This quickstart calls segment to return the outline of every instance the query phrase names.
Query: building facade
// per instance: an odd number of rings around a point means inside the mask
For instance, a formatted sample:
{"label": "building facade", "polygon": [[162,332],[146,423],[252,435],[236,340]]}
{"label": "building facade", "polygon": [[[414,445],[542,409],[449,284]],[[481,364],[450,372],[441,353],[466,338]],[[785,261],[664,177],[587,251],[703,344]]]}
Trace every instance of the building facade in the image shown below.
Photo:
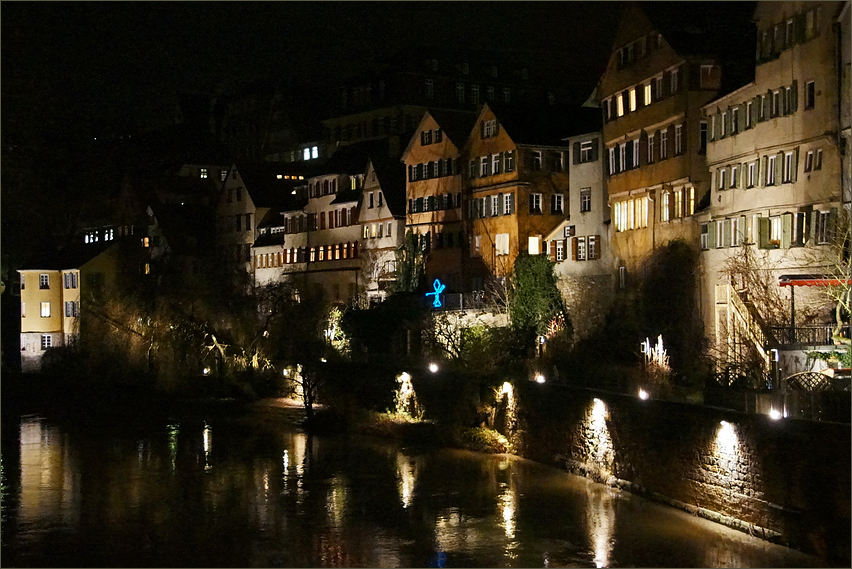
{"label": "building facade", "polygon": [[[675,14],[653,13],[650,6],[631,4],[625,10],[616,35],[614,48],[597,90],[597,97],[603,112],[603,149],[608,178],[607,188],[614,229],[611,238],[612,253],[621,272],[634,272],[647,255],[657,247],[673,239],[683,239],[698,247],[698,226],[691,217],[709,190],[709,172],[704,160],[707,131],[701,110],[733,77],[714,50],[723,48],[729,38],[717,30],[700,27],[719,26],[718,18],[699,19],[692,22],[670,21]],[[743,26],[734,20],[735,27]]]}
{"label": "building facade", "polygon": [[[741,307],[752,304],[762,321],[765,346],[773,342],[788,344],[807,340],[801,327],[798,339],[790,336],[799,326],[830,324],[832,315],[817,287],[779,287],[781,275],[823,274],[826,270],[848,172],[843,172],[843,105],[848,106],[849,90],[842,91],[841,32],[836,22],[849,5],[842,2],[760,2],[754,14],[758,30],[754,81],[702,107],[708,127],[707,161],[712,178],[710,208],[701,214],[700,240],[704,273],[702,313],[708,335],[723,347],[752,321]],[[790,308],[760,304],[756,291],[748,291],[749,275],[742,274],[745,267],[735,262],[748,256],[769,286],[776,287],[778,298]]]}
{"label": "building facade", "polygon": [[599,131],[570,136],[566,140],[567,146],[571,148],[571,158],[568,163],[569,185],[565,203],[566,217],[555,229],[545,236],[546,249],[553,262],[558,285],[573,323],[576,339],[584,337],[601,325],[612,300],[615,288],[611,250],[609,246],[610,212],[607,202],[606,182],[600,153],[601,135]]}
{"label": "building facade", "polygon": [[466,236],[467,230],[462,211],[462,196],[461,151],[475,119],[473,113],[465,113],[433,110],[425,113],[401,158],[407,174],[406,193],[407,204],[406,229],[414,234],[426,256],[425,270],[427,283],[439,279],[446,284],[450,292],[466,292],[473,289]]}

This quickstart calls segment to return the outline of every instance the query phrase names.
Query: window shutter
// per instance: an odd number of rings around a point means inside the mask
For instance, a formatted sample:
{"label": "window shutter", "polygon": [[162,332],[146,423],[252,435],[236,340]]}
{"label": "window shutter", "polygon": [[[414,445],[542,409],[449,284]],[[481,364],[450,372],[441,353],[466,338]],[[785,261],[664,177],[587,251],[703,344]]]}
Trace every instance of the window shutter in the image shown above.
{"label": "window shutter", "polygon": [[759,248],[763,249],[767,249],[769,246],[770,224],[770,219],[765,217],[758,217],[758,242]]}
{"label": "window shutter", "polygon": [[637,165],[633,164],[634,151],[633,147],[635,142],[631,140],[626,142],[625,161],[626,163],[623,168],[625,170],[632,169]]}
{"label": "window shutter", "polygon": [[639,148],[639,164],[647,164],[647,154],[648,136],[646,131],[642,130],[640,136],[638,140]]}
{"label": "window shutter", "polygon": [[752,118],[753,123],[762,122],[763,119],[760,117],[764,116],[761,106],[761,101],[760,96],[755,96],[752,100],[753,115]]}
{"label": "window shutter", "polygon": [[732,133],[732,119],[733,111],[731,107],[728,107],[727,111],[725,115],[725,130],[726,136],[730,136]]}
{"label": "window shutter", "polygon": [[574,142],[573,147],[573,164],[576,165],[580,163],[580,143],[578,142]]}
{"label": "window shutter", "polygon": [[828,231],[829,239],[835,239],[835,228],[837,220],[837,215],[838,211],[837,208],[831,208],[828,218]]}
{"label": "window shutter", "polygon": [[775,167],[776,171],[775,180],[775,185],[781,185],[782,181],[783,168],[784,158],[784,152],[779,152],[776,159]]}
{"label": "window shutter", "polygon": [[748,181],[747,175],[748,163],[739,163],[738,170],[740,179],[738,184],[739,188],[747,188],[747,179]]}
{"label": "window shutter", "polygon": [[660,147],[661,141],[660,130],[656,130],[654,138],[653,143],[654,148],[653,149],[655,160],[660,160]]}
{"label": "window shutter", "polygon": [[499,192],[498,197],[498,203],[497,210],[495,214],[496,215],[503,215],[504,201],[505,197],[504,199],[505,194]]}
{"label": "window shutter", "polygon": [[494,136],[498,135],[500,130],[500,126],[499,122],[495,120],[494,131]]}
{"label": "window shutter", "polygon": [[792,223],[793,217],[792,213],[786,213],[782,215],[782,224],[781,247],[786,249],[790,247],[791,243],[792,235]]}
{"label": "window shutter", "polygon": [[515,194],[513,193],[508,195],[510,195],[510,214],[513,214],[515,211]]}
{"label": "window shutter", "polygon": [[816,230],[817,220],[819,215],[820,215],[818,211],[811,211],[809,216],[808,239],[809,244],[815,244]]}
{"label": "window shutter", "polygon": [[708,249],[712,249],[716,248],[716,225],[715,221],[711,221],[707,224],[708,228]]}
{"label": "window shutter", "polygon": [[629,103],[629,92],[625,90],[620,96],[622,97],[622,101],[624,112],[625,115],[629,113],[630,112]]}
{"label": "window shutter", "polygon": [[688,80],[689,90],[698,90],[700,87],[700,64],[691,64],[688,68],[688,76],[683,79]]}
{"label": "window shutter", "polygon": [[599,143],[597,138],[596,138],[592,140],[592,161],[597,161],[599,157]]}
{"label": "window shutter", "polygon": [[595,249],[595,254],[593,258],[596,259],[600,259],[601,257],[601,252],[602,244],[601,240],[600,235],[595,235],[594,237],[596,246]]}
{"label": "window shutter", "polygon": [[571,239],[571,257],[573,261],[577,261],[577,251],[578,247],[577,242],[578,237],[575,237]]}
{"label": "window shutter", "polygon": [[805,33],[806,19],[805,13],[801,13],[796,16],[794,21],[795,33],[795,39],[796,43],[802,43],[805,38]]}
{"label": "window shutter", "polygon": [[681,126],[682,137],[681,142],[681,149],[683,154],[687,153],[688,147],[688,132],[687,123],[688,122],[684,121]]}
{"label": "window shutter", "polygon": [[791,179],[793,183],[797,181],[798,168],[799,154],[799,147],[796,147],[793,154],[792,166],[792,170]]}
{"label": "window shutter", "polygon": [[674,125],[669,125],[667,129],[666,154],[666,158],[671,158],[674,154]]}
{"label": "window shutter", "polygon": [[663,73],[663,98],[672,94],[671,89],[671,72],[667,71]]}
{"label": "window shutter", "polygon": [[615,151],[614,156],[615,158],[614,163],[615,163],[614,167],[615,169],[613,173],[617,173],[623,171],[623,166],[620,162],[620,156],[621,154],[619,145],[615,145]]}
{"label": "window shutter", "polygon": [[737,112],[738,114],[738,122],[739,132],[745,131],[747,127],[746,120],[746,109],[747,103],[744,102],[739,108]]}
{"label": "window shutter", "polygon": [[763,156],[760,162],[761,165],[759,175],[758,182],[761,187],[764,187],[768,184],[766,183],[768,178],[766,173],[768,165],[768,156]]}
{"label": "window shutter", "polygon": [[790,105],[791,109],[791,113],[797,111],[798,103],[798,89],[797,82],[795,79],[792,84],[791,91],[792,100]]}
{"label": "window shutter", "polygon": [[763,104],[764,118],[765,120],[770,118],[771,103],[772,97],[772,91],[768,90],[766,95],[763,98]]}
{"label": "window shutter", "polygon": [[719,140],[721,136],[721,124],[722,116],[720,113],[716,113],[712,121],[713,125],[712,140]]}
{"label": "window shutter", "polygon": [[551,262],[556,262],[556,240],[552,240],[549,244],[550,258]]}

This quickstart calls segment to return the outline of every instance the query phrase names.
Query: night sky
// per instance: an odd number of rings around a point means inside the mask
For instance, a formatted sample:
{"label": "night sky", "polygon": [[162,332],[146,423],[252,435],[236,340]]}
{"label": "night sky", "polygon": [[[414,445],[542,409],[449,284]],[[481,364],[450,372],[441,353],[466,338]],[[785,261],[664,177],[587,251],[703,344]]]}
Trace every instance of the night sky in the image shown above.
{"label": "night sky", "polygon": [[0,20],[2,30],[3,141],[54,141],[89,137],[113,129],[150,128],[173,122],[176,92],[226,92],[257,77],[282,77],[302,85],[334,85],[344,77],[363,71],[371,58],[410,48],[447,47],[542,51],[552,64],[599,68],[607,57],[620,7],[619,3],[537,2],[393,2],[306,2],[72,2],[3,2]]}

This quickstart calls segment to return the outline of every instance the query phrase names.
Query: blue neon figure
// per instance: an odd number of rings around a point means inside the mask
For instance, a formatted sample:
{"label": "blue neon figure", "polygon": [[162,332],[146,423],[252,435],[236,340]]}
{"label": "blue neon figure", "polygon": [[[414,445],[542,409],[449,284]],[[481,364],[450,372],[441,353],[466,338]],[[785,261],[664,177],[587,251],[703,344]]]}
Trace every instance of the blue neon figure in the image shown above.
{"label": "blue neon figure", "polygon": [[426,296],[434,296],[433,307],[436,308],[440,308],[442,305],[440,298],[440,294],[446,289],[445,284],[441,283],[439,279],[435,279],[433,285],[434,291],[426,294]]}

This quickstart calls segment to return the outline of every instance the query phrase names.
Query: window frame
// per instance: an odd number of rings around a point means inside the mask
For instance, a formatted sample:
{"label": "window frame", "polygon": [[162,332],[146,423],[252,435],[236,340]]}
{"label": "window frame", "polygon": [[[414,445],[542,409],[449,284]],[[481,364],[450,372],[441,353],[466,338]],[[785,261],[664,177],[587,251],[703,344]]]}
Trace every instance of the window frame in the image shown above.
{"label": "window frame", "polygon": [[586,213],[591,211],[592,209],[591,187],[580,188],[580,213]]}
{"label": "window frame", "polygon": [[542,215],[542,193],[530,193],[529,204],[529,211],[530,215]]}

